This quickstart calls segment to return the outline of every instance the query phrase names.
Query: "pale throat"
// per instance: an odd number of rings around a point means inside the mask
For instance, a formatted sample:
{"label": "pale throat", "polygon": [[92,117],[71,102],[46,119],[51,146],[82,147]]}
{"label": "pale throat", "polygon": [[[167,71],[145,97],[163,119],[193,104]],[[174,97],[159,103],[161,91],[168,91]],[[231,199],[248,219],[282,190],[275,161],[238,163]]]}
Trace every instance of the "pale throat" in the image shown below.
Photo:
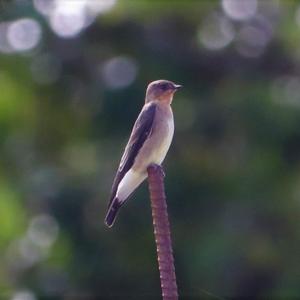
{"label": "pale throat", "polygon": [[158,97],[154,95],[146,95],[145,103],[154,102],[163,103],[161,104],[166,104],[170,105],[172,102],[174,94],[174,92],[169,92],[171,93],[166,93],[159,96]]}
{"label": "pale throat", "polygon": [[163,95],[157,99],[160,101],[160,102],[168,104],[171,104],[173,100],[173,97],[174,93],[169,93],[171,94]]}

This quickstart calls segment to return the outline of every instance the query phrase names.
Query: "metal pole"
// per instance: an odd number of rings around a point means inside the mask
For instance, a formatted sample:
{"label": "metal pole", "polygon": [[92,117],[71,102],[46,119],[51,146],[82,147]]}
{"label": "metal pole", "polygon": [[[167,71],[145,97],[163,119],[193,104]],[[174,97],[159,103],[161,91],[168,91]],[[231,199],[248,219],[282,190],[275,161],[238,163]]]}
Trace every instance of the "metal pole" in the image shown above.
{"label": "metal pole", "polygon": [[152,165],[147,168],[150,195],[152,212],[153,223],[159,269],[162,293],[163,300],[178,300],[178,291],[176,282],[176,278],[172,246],[170,230],[164,186],[164,173],[162,167],[158,165]]}

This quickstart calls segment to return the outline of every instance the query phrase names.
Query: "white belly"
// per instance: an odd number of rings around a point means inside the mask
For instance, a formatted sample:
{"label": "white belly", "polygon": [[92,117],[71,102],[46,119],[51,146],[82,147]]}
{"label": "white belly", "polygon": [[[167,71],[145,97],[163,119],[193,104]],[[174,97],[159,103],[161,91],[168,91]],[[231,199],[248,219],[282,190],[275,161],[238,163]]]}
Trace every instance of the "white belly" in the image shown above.
{"label": "white belly", "polygon": [[145,143],[137,157],[134,164],[133,168],[128,171],[120,183],[116,195],[120,202],[125,201],[134,190],[144,181],[147,176],[147,168],[150,164],[154,163],[160,165],[163,161],[168,151],[171,144],[174,132],[174,126],[173,119],[171,119],[161,127],[160,126],[160,130],[155,131]]}
{"label": "white belly", "polygon": [[136,188],[145,180],[146,176],[146,174],[142,174],[138,172],[134,172],[131,168],[125,175],[124,177],[119,184],[116,196],[119,200],[121,202],[125,201]]}
{"label": "white belly", "polygon": [[167,123],[167,132],[165,136],[163,138],[160,145],[158,145],[157,149],[154,149],[153,153],[150,158],[152,161],[151,163],[159,164],[160,165],[163,161],[164,160],[169,149],[173,138],[174,130],[174,124],[173,119],[170,119]]}
{"label": "white belly", "polygon": [[141,173],[146,174],[147,168],[150,164],[158,164],[160,165],[163,161],[168,151],[171,144],[174,132],[174,124],[172,112],[171,110],[165,111],[159,108],[157,108],[156,116],[154,121],[154,125],[151,133],[140,150],[135,160],[133,167],[134,170]]}

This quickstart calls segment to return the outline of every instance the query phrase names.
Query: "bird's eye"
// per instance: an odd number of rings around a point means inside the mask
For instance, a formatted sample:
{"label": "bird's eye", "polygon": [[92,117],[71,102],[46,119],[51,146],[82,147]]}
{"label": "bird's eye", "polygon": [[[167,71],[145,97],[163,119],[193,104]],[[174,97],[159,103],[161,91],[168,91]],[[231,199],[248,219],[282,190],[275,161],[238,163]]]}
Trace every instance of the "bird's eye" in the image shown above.
{"label": "bird's eye", "polygon": [[161,85],[160,83],[160,88],[164,91],[168,89],[168,84],[166,83],[162,83]]}

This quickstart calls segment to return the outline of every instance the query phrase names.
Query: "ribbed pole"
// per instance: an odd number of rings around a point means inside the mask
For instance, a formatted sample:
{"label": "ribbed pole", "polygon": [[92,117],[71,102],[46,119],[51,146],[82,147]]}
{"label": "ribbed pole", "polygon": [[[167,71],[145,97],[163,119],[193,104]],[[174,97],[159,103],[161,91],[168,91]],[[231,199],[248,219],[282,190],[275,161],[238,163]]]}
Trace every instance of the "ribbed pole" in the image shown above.
{"label": "ribbed pole", "polygon": [[164,188],[164,173],[162,167],[158,165],[152,165],[147,168],[151,205],[155,239],[156,243],[158,261],[162,293],[163,300],[178,300],[178,292],[177,288],[173,254],[170,230],[170,226],[168,218],[166,199]]}

